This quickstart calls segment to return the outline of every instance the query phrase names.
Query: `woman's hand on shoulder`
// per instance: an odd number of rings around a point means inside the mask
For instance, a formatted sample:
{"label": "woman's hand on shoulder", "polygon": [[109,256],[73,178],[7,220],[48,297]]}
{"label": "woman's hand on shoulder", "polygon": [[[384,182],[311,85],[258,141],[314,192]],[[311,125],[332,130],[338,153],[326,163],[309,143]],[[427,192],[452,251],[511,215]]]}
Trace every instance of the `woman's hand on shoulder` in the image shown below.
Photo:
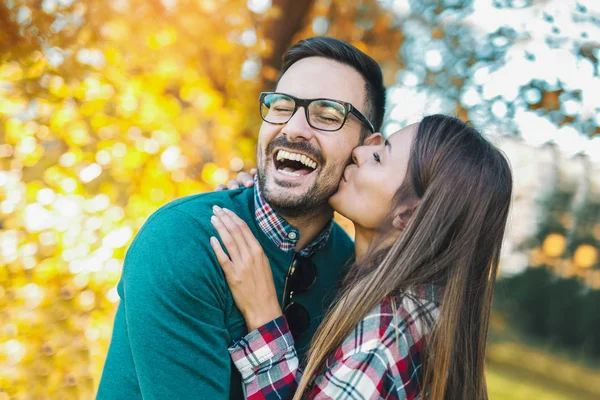
{"label": "woman's hand on shoulder", "polygon": [[210,243],[219,263],[223,270],[235,302],[245,319],[249,332],[280,316],[282,312],[277,297],[270,264],[260,244],[251,231],[246,223],[230,210],[214,206],[213,210],[214,214],[211,218],[211,222],[217,231],[229,256],[225,252],[216,237],[210,237]]}

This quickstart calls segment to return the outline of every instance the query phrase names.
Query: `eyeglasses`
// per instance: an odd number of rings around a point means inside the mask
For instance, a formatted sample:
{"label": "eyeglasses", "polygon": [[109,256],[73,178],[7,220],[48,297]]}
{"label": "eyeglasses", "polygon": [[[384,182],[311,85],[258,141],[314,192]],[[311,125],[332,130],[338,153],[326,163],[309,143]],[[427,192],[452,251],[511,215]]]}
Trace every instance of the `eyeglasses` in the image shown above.
{"label": "eyeglasses", "polygon": [[300,107],[304,108],[307,121],[311,127],[318,130],[330,132],[340,130],[344,125],[350,113],[355,115],[357,119],[369,128],[371,132],[376,132],[370,120],[360,112],[350,103],[337,100],[323,98],[311,99],[300,99],[287,94],[274,92],[262,92],[260,95],[260,112],[262,120],[268,123],[278,125],[282,125],[288,122]]}
{"label": "eyeglasses", "polygon": [[317,277],[317,271],[313,262],[309,259],[303,256],[295,255],[285,282],[282,302],[284,310],[283,312],[286,317],[291,332],[294,340],[300,339],[306,332],[310,326],[311,317],[306,308],[298,303],[293,302],[293,294],[304,292],[311,288],[315,282]]}

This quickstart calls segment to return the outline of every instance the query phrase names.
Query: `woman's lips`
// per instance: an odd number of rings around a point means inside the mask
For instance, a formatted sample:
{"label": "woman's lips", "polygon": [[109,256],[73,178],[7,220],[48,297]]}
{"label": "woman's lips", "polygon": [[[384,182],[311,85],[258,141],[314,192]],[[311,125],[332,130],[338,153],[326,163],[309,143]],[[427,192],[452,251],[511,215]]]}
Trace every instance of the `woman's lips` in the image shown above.
{"label": "woman's lips", "polygon": [[349,169],[354,168],[356,168],[356,165],[351,164],[346,167],[342,176],[342,179],[346,182],[348,182],[348,176],[347,176]]}

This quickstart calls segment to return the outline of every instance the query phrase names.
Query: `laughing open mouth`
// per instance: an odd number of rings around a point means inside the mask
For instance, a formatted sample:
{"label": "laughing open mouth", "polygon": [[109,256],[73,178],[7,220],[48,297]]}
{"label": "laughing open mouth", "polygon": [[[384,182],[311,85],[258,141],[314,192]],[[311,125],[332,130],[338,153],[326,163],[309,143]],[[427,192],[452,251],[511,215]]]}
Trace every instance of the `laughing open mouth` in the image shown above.
{"label": "laughing open mouth", "polygon": [[308,175],[316,169],[318,165],[316,161],[306,155],[282,150],[278,150],[274,161],[276,169],[282,174],[295,177]]}

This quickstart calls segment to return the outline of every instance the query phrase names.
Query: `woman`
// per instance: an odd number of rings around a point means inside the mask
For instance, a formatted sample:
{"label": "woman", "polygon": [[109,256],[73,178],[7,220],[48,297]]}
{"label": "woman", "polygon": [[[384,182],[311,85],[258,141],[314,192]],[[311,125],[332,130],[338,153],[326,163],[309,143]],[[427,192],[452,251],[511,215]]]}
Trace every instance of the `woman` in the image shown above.
{"label": "woman", "polygon": [[350,267],[339,296],[323,321],[312,341],[304,371],[300,370],[292,337],[275,295],[270,268],[257,242],[243,222],[228,210],[217,209],[212,220],[231,257],[227,256],[216,238],[211,238],[211,243],[228,281],[235,301],[245,318],[250,333],[230,348],[230,353],[243,378],[248,398],[294,398],[487,399],[484,371],[484,360],[490,311],[502,240],[507,219],[512,187],[511,169],[503,155],[474,129],[456,118],[434,114],[392,135],[385,142],[380,138],[353,151],[353,163],[346,168],[338,191],[330,200],[330,206],[353,222],[355,227],[356,262]]}

